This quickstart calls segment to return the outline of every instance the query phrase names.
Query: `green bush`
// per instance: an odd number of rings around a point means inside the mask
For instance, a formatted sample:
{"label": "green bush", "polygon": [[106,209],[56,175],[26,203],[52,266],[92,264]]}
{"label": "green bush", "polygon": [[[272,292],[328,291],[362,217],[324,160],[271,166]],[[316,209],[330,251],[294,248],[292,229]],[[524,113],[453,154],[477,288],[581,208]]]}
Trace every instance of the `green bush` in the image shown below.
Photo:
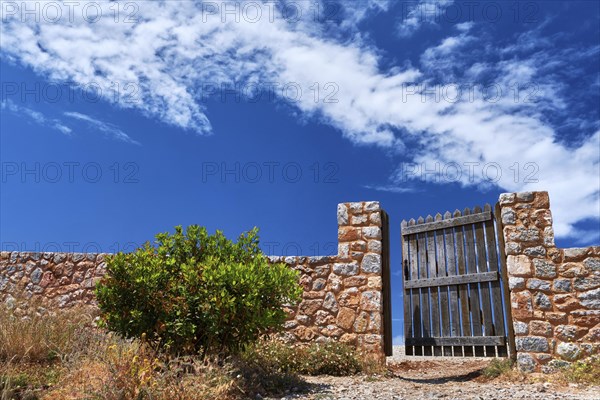
{"label": "green bush", "polygon": [[158,348],[174,354],[204,354],[235,353],[270,330],[280,328],[286,317],[282,305],[298,303],[302,290],[298,283],[298,274],[283,264],[270,264],[260,250],[256,228],[241,235],[235,244],[218,231],[210,236],[204,227],[192,225],[184,232],[179,225],[174,234],[164,233],[156,235],[156,247],[149,243],[132,253],[119,253],[107,258],[107,273],[97,287],[96,292],[102,315],[102,324],[126,338],[141,338]]}
{"label": "green bush", "polygon": [[255,346],[251,346],[243,353],[243,358],[246,362],[258,364],[267,371],[282,373],[297,373],[307,375],[322,375],[343,376],[355,374],[361,372],[363,368],[361,360],[354,348],[343,343],[336,342],[312,343],[307,346],[291,346],[275,341],[261,343]]}

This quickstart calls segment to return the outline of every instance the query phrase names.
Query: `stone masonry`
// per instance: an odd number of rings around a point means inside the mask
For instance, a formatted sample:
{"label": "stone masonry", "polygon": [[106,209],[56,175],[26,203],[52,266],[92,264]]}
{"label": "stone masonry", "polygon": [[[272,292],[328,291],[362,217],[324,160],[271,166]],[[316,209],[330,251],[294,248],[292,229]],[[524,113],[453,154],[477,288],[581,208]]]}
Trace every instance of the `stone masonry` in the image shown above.
{"label": "stone masonry", "polygon": [[62,253],[0,252],[0,300],[17,308],[26,306],[30,302],[47,309],[58,309],[74,305],[94,304],[94,289],[96,282],[105,274],[105,254],[81,253]]}
{"label": "stone masonry", "polygon": [[286,322],[284,338],[292,342],[300,342],[337,340],[353,345],[369,354],[383,357],[384,352],[382,276],[382,223],[381,210],[378,202],[363,202],[339,204],[337,213],[338,221],[338,255],[333,257],[270,257],[273,262],[284,262],[301,273],[300,282],[304,289],[303,300],[297,307],[288,309],[290,319]]}
{"label": "stone masonry", "polygon": [[560,366],[600,351],[600,246],[581,248],[560,249],[555,246],[548,192],[503,193],[499,199],[504,236],[513,324],[516,338],[517,362],[522,371],[550,371]]}
{"label": "stone masonry", "polygon": [[[300,283],[304,289],[303,299],[297,307],[287,309],[289,318],[285,325],[283,339],[292,342],[302,342],[335,340],[350,344],[378,358],[384,358],[383,296],[382,291],[383,267],[382,262],[382,211],[378,202],[339,203],[337,211],[339,248],[337,256],[297,257],[269,257],[272,262],[283,262],[300,272]],[[94,305],[94,286],[105,272],[104,254],[1,252],[0,257],[0,300],[18,309],[37,299],[36,305],[49,309],[58,309],[83,304]]]}

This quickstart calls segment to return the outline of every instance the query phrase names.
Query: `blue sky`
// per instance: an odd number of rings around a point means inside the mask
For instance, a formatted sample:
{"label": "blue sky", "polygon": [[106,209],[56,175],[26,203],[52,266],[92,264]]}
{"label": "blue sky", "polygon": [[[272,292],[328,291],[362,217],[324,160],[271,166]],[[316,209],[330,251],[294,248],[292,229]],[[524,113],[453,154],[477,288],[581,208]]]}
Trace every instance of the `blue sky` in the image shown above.
{"label": "blue sky", "polygon": [[315,255],[336,253],[336,204],[343,201],[378,200],[391,217],[394,335],[401,335],[400,220],[495,202],[502,191],[550,190],[557,244],[564,247],[598,244],[600,236],[600,5],[594,1],[546,2],[372,1],[341,2],[313,1],[179,2],[122,1],[68,6],[58,2],[2,2],[0,155],[1,159],[0,240],[3,250],[123,251],[177,225],[201,224],[233,236],[259,225],[264,250],[275,255]]}

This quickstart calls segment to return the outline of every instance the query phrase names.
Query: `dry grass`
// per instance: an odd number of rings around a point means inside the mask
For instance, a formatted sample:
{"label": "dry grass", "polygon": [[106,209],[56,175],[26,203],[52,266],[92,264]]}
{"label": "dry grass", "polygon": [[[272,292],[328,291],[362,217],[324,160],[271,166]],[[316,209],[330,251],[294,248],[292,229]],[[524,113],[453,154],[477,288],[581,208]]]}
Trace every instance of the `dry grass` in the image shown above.
{"label": "dry grass", "polygon": [[271,371],[249,365],[238,359],[211,361],[193,357],[171,358],[155,352],[138,340],[125,340],[97,328],[93,325],[94,315],[83,309],[72,309],[50,314],[37,307],[17,312],[4,304],[0,304],[0,400],[25,399],[59,399],[63,400],[90,399],[125,400],[133,399],[180,400],[236,399],[252,397],[256,394],[282,393],[300,385],[302,381],[297,376]]}
{"label": "dry grass", "polygon": [[196,357],[174,358],[157,353],[138,340],[126,340],[95,327],[94,322],[95,315],[89,309],[71,309],[51,314],[36,306],[20,312],[0,303],[0,400],[50,399],[73,400],[77,399],[136,400],[146,399],[165,400],[232,400],[253,397],[257,394],[281,396],[288,393],[307,390],[309,386],[298,374],[320,374],[343,375],[358,373],[376,374],[385,372],[379,364],[363,360],[354,350],[345,345],[333,343],[296,348],[268,342],[263,342],[248,351],[245,356],[223,360],[202,360]]}
{"label": "dry grass", "polygon": [[93,326],[93,316],[87,308],[74,308],[57,313],[51,314],[38,307],[33,307],[15,314],[13,309],[0,305],[0,361],[20,363],[42,363],[51,362],[57,359],[63,358],[85,344],[82,339],[88,329]]}

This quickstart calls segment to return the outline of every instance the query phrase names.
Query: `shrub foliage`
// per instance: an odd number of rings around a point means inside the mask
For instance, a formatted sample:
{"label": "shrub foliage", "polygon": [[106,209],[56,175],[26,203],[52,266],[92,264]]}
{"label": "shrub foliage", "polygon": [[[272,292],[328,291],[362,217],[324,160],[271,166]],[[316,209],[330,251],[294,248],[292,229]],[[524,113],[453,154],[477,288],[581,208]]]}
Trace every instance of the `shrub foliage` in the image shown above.
{"label": "shrub foliage", "polygon": [[132,253],[119,253],[107,258],[107,273],[96,289],[99,306],[102,312],[102,321],[105,326],[127,338],[142,338],[156,347],[177,354],[210,354],[239,352],[245,345],[254,341],[261,335],[281,326],[285,320],[284,304],[294,304],[300,299],[301,289],[298,283],[298,274],[283,264],[270,264],[260,249],[257,229],[240,235],[236,243],[229,240],[219,231],[210,236],[204,227],[193,225],[184,230],[176,226],[174,234],[164,233],[156,235],[156,247],[149,243]]}

